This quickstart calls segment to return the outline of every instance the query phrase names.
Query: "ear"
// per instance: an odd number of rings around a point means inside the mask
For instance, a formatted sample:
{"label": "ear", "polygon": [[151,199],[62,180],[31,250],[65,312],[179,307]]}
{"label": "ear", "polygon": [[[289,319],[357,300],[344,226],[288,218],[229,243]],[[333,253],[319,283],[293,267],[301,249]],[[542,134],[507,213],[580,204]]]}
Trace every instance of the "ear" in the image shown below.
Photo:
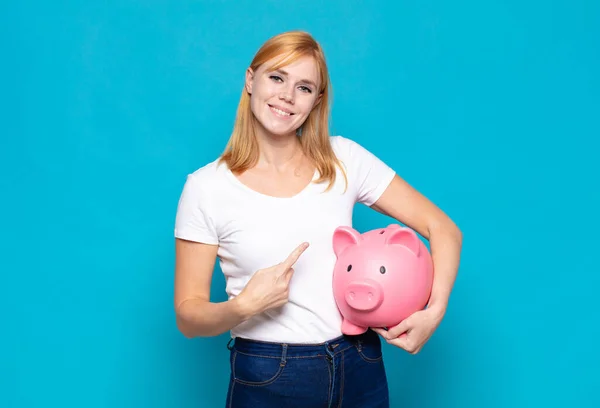
{"label": "ear", "polygon": [[252,92],[252,86],[254,77],[254,73],[253,69],[249,67],[246,71],[246,75],[245,86],[246,90],[250,95]]}
{"label": "ear", "polygon": [[321,92],[317,97],[313,105],[313,109],[315,109],[320,103],[322,101],[323,93]]}
{"label": "ear", "polygon": [[360,233],[351,227],[345,226],[336,228],[334,232],[333,237],[333,248],[337,257],[348,247],[353,245],[357,245],[360,241]]}
{"label": "ear", "polygon": [[405,247],[415,254],[416,256],[420,256],[420,241],[418,237],[414,231],[409,228],[396,228],[387,235],[386,240],[386,244],[391,245],[401,245]]}

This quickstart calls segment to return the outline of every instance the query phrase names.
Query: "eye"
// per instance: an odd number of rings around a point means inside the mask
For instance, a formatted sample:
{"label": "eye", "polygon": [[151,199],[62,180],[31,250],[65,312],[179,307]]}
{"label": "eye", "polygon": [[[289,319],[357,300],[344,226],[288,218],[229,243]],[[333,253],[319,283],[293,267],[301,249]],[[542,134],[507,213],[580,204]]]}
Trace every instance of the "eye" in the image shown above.
{"label": "eye", "polygon": [[347,270],[349,273],[351,271],[352,267],[352,265],[348,265]]}
{"label": "eye", "polygon": [[283,79],[279,76],[275,75],[272,75],[268,77],[276,82],[281,82],[282,80]]}
{"label": "eye", "polygon": [[300,88],[302,91],[303,92],[312,93],[312,90],[309,88],[305,86],[300,86]]}
{"label": "eye", "polygon": [[386,273],[386,269],[385,266],[381,266],[380,268],[380,272],[381,274],[385,274]]}

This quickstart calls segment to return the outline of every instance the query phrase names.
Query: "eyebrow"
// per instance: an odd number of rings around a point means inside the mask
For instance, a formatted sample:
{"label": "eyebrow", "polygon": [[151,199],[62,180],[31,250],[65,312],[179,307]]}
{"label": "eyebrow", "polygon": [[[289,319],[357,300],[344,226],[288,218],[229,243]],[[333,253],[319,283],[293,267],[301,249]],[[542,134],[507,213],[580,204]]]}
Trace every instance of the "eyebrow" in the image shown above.
{"label": "eyebrow", "polygon": [[[311,80],[305,79],[303,79],[299,82],[302,82],[307,83],[311,85],[316,89],[317,87],[315,83]],[[278,72],[286,76],[289,76],[288,72],[282,69],[278,69],[273,72]]]}

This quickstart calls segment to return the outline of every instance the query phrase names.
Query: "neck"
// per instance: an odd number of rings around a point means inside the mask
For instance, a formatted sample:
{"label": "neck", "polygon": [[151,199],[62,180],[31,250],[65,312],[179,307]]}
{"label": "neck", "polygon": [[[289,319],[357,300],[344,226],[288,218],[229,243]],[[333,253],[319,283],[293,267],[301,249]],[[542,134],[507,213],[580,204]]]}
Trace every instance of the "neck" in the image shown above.
{"label": "neck", "polygon": [[257,131],[256,136],[260,153],[257,165],[260,167],[273,168],[283,170],[290,165],[295,166],[301,157],[302,148],[298,137],[294,134],[282,136],[268,135],[263,132]]}

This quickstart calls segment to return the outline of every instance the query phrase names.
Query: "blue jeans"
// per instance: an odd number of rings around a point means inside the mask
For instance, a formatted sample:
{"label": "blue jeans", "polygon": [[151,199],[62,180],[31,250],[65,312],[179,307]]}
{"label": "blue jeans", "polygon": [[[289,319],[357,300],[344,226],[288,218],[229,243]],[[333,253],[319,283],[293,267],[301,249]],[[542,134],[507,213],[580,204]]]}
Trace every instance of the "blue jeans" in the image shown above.
{"label": "blue jeans", "polygon": [[389,408],[389,397],[387,379],[382,356],[382,346],[379,336],[369,329],[366,333],[356,336],[343,336],[321,344],[309,345],[272,343],[236,338],[230,348],[230,362],[231,372],[226,404],[226,408],[341,408]]}

